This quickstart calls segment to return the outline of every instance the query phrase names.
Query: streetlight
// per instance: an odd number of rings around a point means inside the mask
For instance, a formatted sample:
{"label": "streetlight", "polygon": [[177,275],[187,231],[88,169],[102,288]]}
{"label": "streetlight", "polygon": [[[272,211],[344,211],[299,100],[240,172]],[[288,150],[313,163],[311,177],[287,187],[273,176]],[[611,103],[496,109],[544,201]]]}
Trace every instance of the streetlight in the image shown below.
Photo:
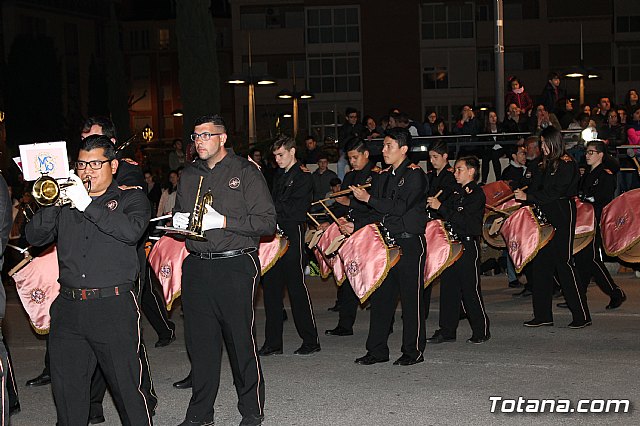
{"label": "streetlight", "polygon": [[177,109],[173,111],[172,114],[175,117],[183,117],[184,114],[182,110],[181,109]]}
{"label": "streetlight", "polygon": [[596,69],[589,67],[584,66],[583,50],[583,46],[582,23],[580,29],[580,65],[572,67],[563,75],[567,78],[579,79],[579,102],[581,105],[584,104],[584,96],[585,86],[584,82],[585,78],[590,79],[597,79],[601,77],[599,73]]}
{"label": "streetlight", "polygon": [[150,126],[148,124],[143,128],[142,132],[142,136],[144,140],[148,143],[153,139],[153,136],[154,134]]}
{"label": "streetlight", "polygon": [[293,63],[293,90],[291,91],[284,89],[277,94],[277,98],[282,99],[293,99],[293,138],[295,139],[297,135],[299,125],[298,104],[299,99],[306,100],[314,98],[314,94],[306,90],[296,91],[296,82],[295,63]]}
{"label": "streetlight", "polygon": [[248,74],[232,74],[227,83],[238,85],[248,85],[248,104],[249,146],[253,146],[257,140],[256,133],[255,108],[255,85],[263,86],[275,84],[275,81],[265,76],[254,76],[252,70],[252,61],[251,38],[249,33],[248,44]]}

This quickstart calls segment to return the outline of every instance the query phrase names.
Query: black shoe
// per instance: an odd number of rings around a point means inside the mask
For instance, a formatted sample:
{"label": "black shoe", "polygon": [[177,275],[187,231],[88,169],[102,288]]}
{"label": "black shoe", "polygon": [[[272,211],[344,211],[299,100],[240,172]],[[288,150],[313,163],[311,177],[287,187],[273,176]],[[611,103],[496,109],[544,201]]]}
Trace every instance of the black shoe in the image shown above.
{"label": "black shoe", "polygon": [[26,384],[27,387],[34,387],[47,385],[51,383],[51,376],[47,373],[43,373],[36,377],[27,381]]}
{"label": "black shoe", "polygon": [[176,336],[173,332],[170,338],[162,338],[158,340],[155,344],[155,347],[158,348],[167,346],[176,340]]}
{"label": "black shoe", "polygon": [[337,312],[339,311],[340,307],[338,303],[338,301],[337,300],[333,306],[327,309],[328,311]]}
{"label": "black shoe", "polygon": [[264,357],[273,355],[282,354],[283,352],[282,348],[273,348],[265,344],[265,345],[262,346],[258,352],[258,355]]}
{"label": "black shoe", "polygon": [[183,422],[178,425],[179,426],[212,426],[216,423],[212,420],[208,421],[203,421],[189,420],[185,419]]}
{"label": "black shoe", "polygon": [[527,297],[532,295],[532,293],[530,289],[525,285],[525,287],[520,291],[511,295],[514,297]]}
{"label": "black shoe", "polygon": [[384,359],[376,358],[375,356],[368,354],[364,356],[356,359],[355,362],[356,364],[365,365],[372,365],[378,363],[388,362],[389,360],[388,358]]}
{"label": "black shoe", "polygon": [[426,342],[432,344],[438,344],[446,342],[455,342],[456,338],[455,337],[451,338],[446,338],[448,337],[443,336],[440,330],[437,330],[431,338],[426,339]]}
{"label": "black shoe", "polygon": [[99,416],[94,416],[89,418],[89,424],[98,424],[103,423],[106,421],[104,416],[102,415],[97,415]]}
{"label": "black shoe", "polygon": [[394,361],[393,365],[397,365],[406,366],[412,365],[423,362],[424,358],[422,354],[420,354],[418,358],[414,359],[404,353],[402,356],[395,361]]}
{"label": "black shoe", "polygon": [[337,326],[337,327],[333,329],[325,330],[325,334],[327,335],[340,336],[348,336],[353,335],[353,330],[350,330],[340,326]]}
{"label": "black shoe", "polygon": [[573,320],[568,326],[569,328],[574,329],[579,329],[587,327],[592,325],[592,321],[591,320],[585,321],[577,321]]}
{"label": "black shoe", "polygon": [[179,389],[187,389],[192,388],[192,383],[191,374],[190,374],[182,380],[173,383],[173,387]]}
{"label": "black shoe", "polygon": [[467,340],[468,343],[477,344],[481,344],[487,342],[489,339],[490,341],[491,335],[489,334],[485,335],[487,336],[483,336],[479,337],[473,336]]}
{"label": "black shoe", "polygon": [[19,402],[9,407],[9,416],[12,416],[20,412],[21,410],[21,408]]}
{"label": "black shoe", "polygon": [[508,283],[508,287],[510,288],[518,288],[522,287],[522,285],[519,280],[515,279],[517,280],[511,281]]}
{"label": "black shoe", "polygon": [[562,303],[557,303],[556,306],[562,308],[568,308],[568,304],[565,302],[560,302]]}
{"label": "black shoe", "polygon": [[522,324],[526,327],[535,327],[548,326],[552,326],[555,324],[551,321],[541,321],[534,318],[534,319],[525,322]]}
{"label": "black shoe", "polygon": [[622,294],[622,296],[615,296],[611,298],[610,302],[606,307],[607,310],[615,309],[621,306],[623,302],[627,299],[626,295]]}
{"label": "black shoe", "polygon": [[243,416],[241,423],[240,421],[240,426],[258,426],[262,424],[264,417],[265,416],[248,415],[247,416]]}
{"label": "black shoe", "polygon": [[294,350],[294,354],[299,355],[309,355],[320,351],[321,349],[320,345],[318,344],[302,344],[295,352]]}

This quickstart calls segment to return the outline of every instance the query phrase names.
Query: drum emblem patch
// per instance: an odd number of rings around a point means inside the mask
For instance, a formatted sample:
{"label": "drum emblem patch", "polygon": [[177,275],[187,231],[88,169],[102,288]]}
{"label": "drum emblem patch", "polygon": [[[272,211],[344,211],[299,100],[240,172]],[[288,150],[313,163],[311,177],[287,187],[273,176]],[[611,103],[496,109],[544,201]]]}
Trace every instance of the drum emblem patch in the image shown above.
{"label": "drum emblem patch", "polygon": [[349,276],[356,276],[360,271],[359,267],[359,263],[355,260],[351,260],[353,261],[350,261],[346,268],[346,271]]}
{"label": "drum emblem patch", "polygon": [[169,264],[165,264],[161,266],[160,270],[160,274],[162,278],[168,279],[171,277],[172,273],[172,269],[170,265]]}
{"label": "drum emblem patch", "polygon": [[513,240],[509,242],[509,251],[510,253],[514,253],[518,250],[519,246],[519,245],[518,241]]}
{"label": "drum emblem patch", "polygon": [[626,212],[625,214],[616,218],[614,229],[617,231],[626,224],[628,220],[628,216]]}
{"label": "drum emblem patch", "polygon": [[46,295],[44,291],[39,288],[35,288],[31,293],[31,299],[34,303],[38,304],[42,304],[45,300],[46,299]]}

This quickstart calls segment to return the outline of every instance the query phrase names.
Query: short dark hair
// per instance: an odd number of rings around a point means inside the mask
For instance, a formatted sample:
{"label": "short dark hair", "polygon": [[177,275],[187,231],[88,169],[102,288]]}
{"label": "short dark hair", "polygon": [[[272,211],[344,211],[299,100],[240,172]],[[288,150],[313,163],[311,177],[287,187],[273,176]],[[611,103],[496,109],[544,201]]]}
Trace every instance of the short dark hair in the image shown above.
{"label": "short dark hair", "polygon": [[362,153],[369,150],[367,143],[365,140],[359,137],[353,137],[347,140],[345,146],[345,152],[347,152],[355,150]]}
{"label": "short dark hair", "polygon": [[337,177],[333,178],[329,181],[330,186],[341,185],[342,183],[341,179]]}
{"label": "short dark hair", "polygon": [[210,123],[224,128],[224,132],[226,133],[226,125],[224,121],[223,117],[218,114],[210,114],[206,115],[203,115],[197,118],[194,123],[194,127],[207,123]]}
{"label": "short dark hair", "polygon": [[355,113],[357,114],[358,112],[355,108],[351,107],[347,107],[345,110],[345,116],[347,116],[353,113]]}
{"label": "short dark hair", "polygon": [[116,129],[114,124],[109,118],[101,116],[93,116],[95,117],[90,117],[84,121],[81,131],[81,133],[88,133],[93,125],[98,125],[101,127],[103,135],[109,138],[117,139]]}
{"label": "short dark hair", "polygon": [[323,153],[320,153],[317,157],[317,161],[315,162],[317,162],[321,160],[327,160],[328,162],[328,158],[327,154]]}
{"label": "short dark hair", "polygon": [[408,114],[403,112],[398,112],[400,113],[393,113],[389,116],[391,117],[399,123],[408,124],[410,123],[410,120]]}
{"label": "short dark hair", "polygon": [[90,135],[82,140],[80,150],[86,151],[90,151],[96,149],[103,148],[105,157],[109,160],[113,160],[116,159],[116,154],[114,145],[109,137],[105,135]]}
{"label": "short dark hair", "polygon": [[548,73],[547,78],[549,80],[555,79],[556,78],[560,79],[560,76],[558,72],[552,71]]}
{"label": "short dark hair", "polygon": [[315,136],[311,135],[307,135],[304,139],[306,141],[310,139],[317,142],[317,140]]}
{"label": "short dark hair", "polygon": [[294,139],[286,135],[281,135],[276,138],[276,139],[271,146],[271,152],[274,152],[283,146],[286,150],[290,150],[296,146],[296,143]]}
{"label": "short dark hair", "polygon": [[410,149],[411,147],[411,142],[412,138],[410,132],[405,128],[395,127],[397,128],[388,129],[385,133],[385,137],[389,137],[397,142],[399,147],[406,146]]}
{"label": "short dark hair", "polygon": [[466,167],[469,168],[473,168],[474,170],[474,178],[473,176],[474,181],[477,181],[479,177],[480,169],[480,162],[477,156],[472,155],[470,156],[464,156],[460,157],[456,160],[456,164],[458,162],[464,162]]}
{"label": "short dark hair", "polygon": [[429,147],[428,151],[433,151],[441,155],[447,154],[448,156],[448,148],[447,143],[441,140],[434,142],[433,145]]}
{"label": "short dark hair", "polygon": [[611,103],[611,97],[607,95],[601,95],[603,96],[599,96],[598,101],[599,104],[603,99],[607,98],[605,99],[608,99]]}

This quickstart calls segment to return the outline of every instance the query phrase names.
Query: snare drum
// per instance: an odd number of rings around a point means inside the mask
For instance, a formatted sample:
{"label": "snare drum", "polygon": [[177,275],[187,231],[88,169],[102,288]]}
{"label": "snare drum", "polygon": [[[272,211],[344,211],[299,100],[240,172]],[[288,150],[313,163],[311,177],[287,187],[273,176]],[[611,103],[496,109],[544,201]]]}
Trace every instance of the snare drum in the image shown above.
{"label": "snare drum", "polygon": [[184,239],[176,239],[169,235],[164,235],[155,243],[148,257],[149,263],[162,287],[164,297],[167,310],[171,310],[173,302],[181,295],[182,264],[184,260],[189,254]]}
{"label": "snare drum", "polygon": [[632,263],[640,263],[640,216],[638,213],[638,206],[640,206],[640,189],[635,189],[626,192],[617,197],[603,209],[600,224],[602,239],[602,245],[607,255],[614,257],[618,256],[621,260]]}
{"label": "snare drum", "polygon": [[577,253],[589,245],[592,241],[595,235],[595,213],[593,205],[590,203],[583,202],[576,197],[575,200],[577,210],[575,228],[575,234],[572,253]]}
{"label": "snare drum", "polygon": [[332,223],[324,232],[319,239],[314,251],[320,267],[320,273],[323,279],[327,278],[332,269],[337,285],[342,285],[346,277],[345,276],[342,262],[339,256],[332,256],[330,257],[325,254],[330,245],[338,236],[342,235],[336,223]]}
{"label": "snare drum", "polygon": [[289,240],[281,233],[277,233],[274,235],[261,237],[258,250],[258,255],[261,267],[261,275],[263,275],[274,266],[277,261],[285,254],[289,246]]}
{"label": "snare drum", "polygon": [[530,262],[543,247],[550,241],[553,236],[555,231],[553,227],[546,219],[539,209],[528,206],[524,206],[515,212],[508,218],[505,221],[501,229],[501,233],[505,241],[507,248],[515,267],[517,273],[521,272],[525,265]]}
{"label": "snare drum", "polygon": [[346,239],[338,251],[338,256],[344,266],[344,272],[361,304],[380,286],[391,268],[399,261],[401,254],[400,246],[393,245],[389,246],[384,237],[384,230],[381,230],[378,224],[368,224],[354,233]]}
{"label": "snare drum", "polygon": [[453,234],[448,226],[440,219],[428,221],[425,230],[425,237],[427,245],[427,254],[425,262],[424,275],[424,286],[425,288],[435,280],[444,270],[450,266],[461,257],[464,249],[462,245]]}

